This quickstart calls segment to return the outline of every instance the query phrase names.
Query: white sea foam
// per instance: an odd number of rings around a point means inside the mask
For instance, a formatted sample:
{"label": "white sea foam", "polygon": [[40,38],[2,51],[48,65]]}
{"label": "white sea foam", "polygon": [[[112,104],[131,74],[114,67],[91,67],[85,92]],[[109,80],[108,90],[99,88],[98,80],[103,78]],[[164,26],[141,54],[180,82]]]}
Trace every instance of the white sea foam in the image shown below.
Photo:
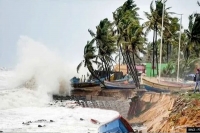
{"label": "white sea foam", "polygon": [[[24,87],[14,88],[9,88],[8,86],[10,82],[9,78],[13,79],[17,75],[12,71],[1,71],[0,76],[0,83],[1,87],[0,92],[0,131],[7,132],[50,132],[73,133],[96,133],[100,125],[98,124],[93,124],[90,119],[95,119],[102,123],[106,122],[115,118],[120,114],[115,111],[104,110],[100,109],[88,108],[84,108],[77,106],[70,108],[69,102],[74,106],[73,101],[49,102],[51,100],[46,91],[38,91],[44,89],[39,87],[36,89],[29,89]],[[25,122],[31,121],[33,122],[28,125],[23,124]],[[47,103],[53,104],[51,103],[57,103],[51,106]],[[42,125],[43,127],[39,128],[38,125]],[[47,120],[45,121],[37,121],[39,120]],[[50,122],[51,119],[55,122]]]}
{"label": "white sea foam", "polygon": [[[71,133],[97,133],[99,128],[100,124],[93,124],[90,119],[100,120],[103,122],[116,117],[119,114],[115,111],[103,110],[99,109],[95,109],[83,108],[79,107],[72,109],[64,107],[39,107],[41,108],[35,107],[28,107],[24,108],[18,108],[0,111],[3,115],[0,115],[0,130],[4,131],[5,132],[50,132]],[[28,125],[21,124],[24,122],[29,122],[27,121],[31,121],[33,122]],[[42,119],[44,120],[48,120],[47,121],[41,122],[34,122]],[[45,126],[41,128],[38,128],[38,124],[39,125]],[[51,120],[55,121],[53,122],[48,122]]]}
{"label": "white sea foam", "polygon": [[33,39],[23,36],[19,40],[18,44],[19,48],[18,51],[19,59],[19,63],[16,67],[16,74],[17,78],[15,78],[15,85],[20,85],[32,79],[34,79],[36,84],[38,88],[36,89],[44,90],[49,93],[64,94],[69,94],[70,89],[69,85],[69,81],[73,74],[70,70],[58,55],[55,53],[46,48],[42,43],[34,41]]}
{"label": "white sea foam", "polygon": [[[3,100],[3,104],[0,105],[0,109],[12,108],[13,107],[25,106],[40,105],[40,103],[46,103],[50,101],[52,94],[65,95],[70,95],[71,88],[69,83],[71,78],[75,75],[75,70],[72,70],[71,66],[67,66],[65,62],[54,52],[48,49],[45,45],[30,38],[25,36],[21,36],[17,44],[18,46],[18,63],[14,70],[12,76],[9,77],[0,82],[4,82],[7,85],[1,85],[1,89],[12,89],[12,91],[12,93],[7,93],[7,95],[0,95],[0,99]],[[6,72],[8,73],[10,71],[5,71],[0,73],[2,74]],[[20,91],[20,89],[23,90],[24,91]],[[7,90],[7,91],[11,91],[11,90]]]}
{"label": "white sea foam", "polygon": [[[0,130],[4,132],[61,132],[66,133],[96,133],[98,129],[99,125],[98,124],[94,124],[89,120],[95,119],[103,123],[112,119],[119,115],[118,112],[98,109],[83,108],[81,107],[69,108],[66,101],[60,102],[62,105],[61,107],[57,102],[55,106],[49,106],[51,99],[52,94],[69,94],[70,89],[69,85],[69,81],[71,77],[75,76],[75,70],[72,70],[73,66],[67,66],[58,55],[46,48],[42,43],[34,41],[33,39],[24,36],[19,39],[18,45],[18,54],[19,62],[15,69],[6,71],[2,69],[0,73]],[[34,121],[28,125],[24,125],[23,122],[27,122],[30,121]],[[44,119],[48,121],[36,122],[41,119]],[[38,128],[38,125],[41,125],[45,127]],[[52,120],[55,122],[48,122]],[[81,117],[84,120],[80,120]]]}

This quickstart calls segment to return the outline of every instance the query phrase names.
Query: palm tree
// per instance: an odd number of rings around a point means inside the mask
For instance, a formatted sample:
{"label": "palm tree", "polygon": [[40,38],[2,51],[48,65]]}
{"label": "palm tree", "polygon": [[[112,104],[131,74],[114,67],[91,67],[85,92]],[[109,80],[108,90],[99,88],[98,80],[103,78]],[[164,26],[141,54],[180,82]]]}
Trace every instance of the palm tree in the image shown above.
{"label": "palm tree", "polygon": [[[141,37],[143,28],[140,26],[139,21],[139,16],[137,12],[139,9],[133,0],[127,0],[126,2],[113,13],[114,22],[116,27],[116,31],[115,32],[117,36],[117,46],[119,47],[123,57],[123,59],[126,63],[132,77],[135,82],[137,88],[138,87],[139,89],[139,81],[135,65],[135,56],[138,57],[137,53],[138,53],[139,49],[141,51],[143,51],[143,49],[141,45],[142,40]],[[131,56],[132,54],[132,58]]]}
{"label": "palm tree", "polygon": [[90,41],[90,42],[88,41],[84,48],[84,60],[81,62],[80,63],[77,67],[77,74],[79,70],[83,63],[85,68],[86,66],[87,68],[93,77],[94,77],[100,81],[100,83],[104,85],[104,87],[105,87],[104,83],[101,81],[99,77],[95,74],[94,69],[92,63],[96,62],[95,61],[96,56],[95,53],[96,49],[93,45],[94,40]]}
{"label": "palm tree", "polygon": [[120,71],[120,64],[125,64],[125,62],[121,53],[120,49],[118,47],[118,51],[115,57],[115,62],[118,62],[119,66],[119,73]]}
{"label": "palm tree", "polygon": [[[184,56],[186,60],[190,59],[188,58],[195,55],[192,54],[195,53],[197,58],[198,56],[199,58],[199,54],[200,46],[199,48],[200,40],[200,31],[198,30],[200,27],[200,14],[198,13],[196,13],[189,16],[189,24],[188,29],[184,30],[187,37],[186,37],[188,40],[186,44],[185,43],[184,52]],[[199,0],[198,2],[197,0],[197,4],[200,6]]]}
{"label": "palm tree", "polygon": [[193,14],[189,16],[189,24],[188,29],[185,30],[185,32],[187,36],[188,40],[186,48],[187,54],[186,60],[187,58],[188,60],[188,56],[189,57],[191,52],[192,52],[193,50],[196,55],[196,57],[200,57],[199,53],[200,49],[200,29],[199,31],[200,27],[200,15],[196,13],[197,14]]}
{"label": "palm tree", "polygon": [[114,61],[112,57],[112,54],[116,52],[117,48],[115,42],[115,38],[117,38],[113,35],[113,31],[111,22],[106,18],[104,20],[100,21],[99,25],[96,28],[96,35],[93,31],[89,30],[88,30],[90,34],[93,38],[94,41],[92,42],[96,42],[96,45],[98,49],[98,53],[97,60],[100,59],[102,63],[101,67],[107,72],[107,76],[109,79],[110,81],[110,75],[111,67],[113,66],[112,62]]}
{"label": "palm tree", "polygon": [[164,47],[166,50],[166,61],[168,64],[169,60],[169,56],[172,57],[170,56],[172,51],[172,46],[176,46],[177,45],[178,47],[178,43],[179,33],[178,35],[179,31],[179,28],[180,26],[178,22],[178,18],[174,17],[175,18],[171,18],[171,23],[167,29],[164,29],[163,33],[163,37]]}
{"label": "palm tree", "polygon": [[[162,10],[164,5],[166,1],[163,3],[162,4],[162,0],[158,0],[154,3],[156,3],[156,8],[154,9],[153,5],[153,1],[151,2],[150,7],[150,15],[148,12],[144,12],[146,17],[147,17],[148,21],[144,23],[144,25],[146,28],[146,34],[150,33],[148,32],[152,30],[153,30],[153,62],[152,60],[153,64],[152,66],[153,68],[153,74],[154,76],[155,60],[156,57],[157,71],[157,75],[158,73],[158,47],[156,41],[157,43],[157,37],[158,31],[161,31],[162,25]],[[173,13],[167,11],[172,7],[167,7],[169,8],[165,8],[164,25],[165,29],[169,31],[168,26],[169,28],[170,22],[169,20],[171,19],[170,13],[171,14]]]}
{"label": "palm tree", "polygon": [[[134,71],[137,72],[136,67],[135,57],[141,60],[138,54],[140,53],[144,54],[146,53],[145,51],[144,44],[146,40],[145,34],[143,32],[143,28],[145,27],[140,26],[139,21],[138,21],[131,23],[129,26],[127,32],[128,30],[128,42],[130,43],[128,47],[129,47],[128,51],[132,50],[131,51],[132,58],[130,59],[129,59],[132,65]],[[135,73],[136,77],[134,78],[139,82],[138,78],[137,73]],[[137,22],[139,23],[136,23]],[[130,53],[129,54],[130,56]]]}
{"label": "palm tree", "polygon": [[153,50],[153,46],[152,48],[153,44],[154,43],[150,42],[146,45],[146,53],[144,54],[144,58],[145,62],[149,63],[150,62],[152,61],[152,55],[151,57]]}

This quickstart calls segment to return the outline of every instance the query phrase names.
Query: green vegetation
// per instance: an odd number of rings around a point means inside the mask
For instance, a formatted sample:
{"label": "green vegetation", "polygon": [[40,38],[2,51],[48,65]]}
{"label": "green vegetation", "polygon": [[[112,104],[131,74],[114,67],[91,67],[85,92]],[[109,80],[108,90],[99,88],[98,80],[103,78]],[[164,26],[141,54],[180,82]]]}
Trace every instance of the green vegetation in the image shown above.
{"label": "green vegetation", "polygon": [[183,95],[183,98],[187,99],[186,100],[199,99],[200,101],[200,93],[190,93]]}
{"label": "green vegetation", "polygon": [[[140,86],[139,81],[137,74],[136,68],[136,64],[143,62],[144,63],[152,63],[152,68],[156,68],[156,72],[153,71],[153,76],[158,73],[158,69],[159,50],[161,41],[160,36],[161,36],[162,12],[163,6],[165,7],[164,18],[163,25],[164,23],[163,36],[163,47],[162,62],[169,65],[163,70],[162,75],[166,75],[172,77],[176,75],[177,69],[177,63],[179,40],[180,24],[179,16],[175,13],[171,11],[171,7],[164,6],[167,2],[166,0],[163,4],[161,0],[152,1],[150,5],[150,12],[143,12],[148,20],[142,24],[140,22],[141,19],[138,13],[139,8],[133,0],[127,0],[123,5],[116,9],[113,13],[113,20],[109,20],[106,18],[100,21],[100,23],[96,26],[96,30],[95,32],[88,30],[92,38],[85,46],[84,55],[84,59],[77,67],[77,73],[80,68],[81,64],[88,68],[92,76],[96,78],[99,76],[95,75],[93,65],[91,64],[95,64],[98,66],[98,70],[106,71],[109,79],[109,73],[113,67],[113,63],[116,63],[114,59],[113,60],[113,55],[117,55],[119,57],[119,63],[122,62],[128,66],[129,72],[133,79],[136,84],[136,88]],[[188,28],[181,27],[181,31],[182,33],[181,37],[180,52],[180,72],[182,77],[186,74],[193,72],[200,62],[199,58],[200,56],[200,13],[196,13],[189,16],[189,21]],[[147,40],[147,35],[151,32],[153,32],[153,36],[152,41]],[[143,57],[138,56],[143,53]]]}

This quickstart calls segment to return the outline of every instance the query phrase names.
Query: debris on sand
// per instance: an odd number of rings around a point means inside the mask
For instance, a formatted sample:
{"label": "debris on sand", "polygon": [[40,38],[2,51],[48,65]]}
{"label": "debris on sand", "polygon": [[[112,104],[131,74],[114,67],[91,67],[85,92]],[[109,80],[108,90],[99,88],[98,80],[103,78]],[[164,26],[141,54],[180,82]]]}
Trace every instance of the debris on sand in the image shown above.
{"label": "debris on sand", "polygon": [[[32,123],[46,123],[55,122],[52,120],[48,121],[44,119],[39,119],[41,120],[33,121],[22,122],[23,125],[30,125]],[[40,125],[38,125],[38,127],[43,127]],[[43,126],[45,126],[44,124]]]}
{"label": "debris on sand", "polygon": [[45,125],[41,126],[43,125],[38,125],[38,127],[45,127]]}
{"label": "debris on sand", "polygon": [[164,125],[157,131],[160,132],[187,132],[186,127],[200,127],[200,120],[199,122],[200,116],[200,94],[187,94],[180,96],[176,101],[170,114],[168,119],[166,120]]}

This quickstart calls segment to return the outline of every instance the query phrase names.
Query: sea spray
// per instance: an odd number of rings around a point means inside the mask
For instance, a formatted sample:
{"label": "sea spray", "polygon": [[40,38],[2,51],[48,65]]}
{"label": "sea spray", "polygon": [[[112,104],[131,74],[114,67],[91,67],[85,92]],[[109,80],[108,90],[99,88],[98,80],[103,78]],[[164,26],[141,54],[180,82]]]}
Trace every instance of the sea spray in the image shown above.
{"label": "sea spray", "polygon": [[9,80],[8,88],[18,88],[15,92],[6,94],[0,97],[5,103],[7,103],[6,107],[2,105],[0,108],[3,109],[10,108],[10,106],[16,107],[21,106],[30,106],[39,104],[38,102],[42,103],[46,103],[50,101],[53,94],[62,95],[70,95],[70,79],[76,74],[74,69],[72,71],[72,66],[68,66],[55,52],[49,50],[45,45],[30,38],[25,36],[21,36],[18,42],[18,63],[14,70],[13,76]]}
{"label": "sea spray", "polygon": [[48,93],[65,94],[69,94],[70,90],[69,83],[70,79],[74,73],[67,66],[57,54],[51,51],[41,43],[34,40],[30,38],[25,36],[21,36],[19,41],[18,42],[18,48],[19,63],[16,67],[16,75],[18,80],[16,82],[18,85],[26,83],[28,81],[33,80],[37,86],[37,89],[41,89]]}

